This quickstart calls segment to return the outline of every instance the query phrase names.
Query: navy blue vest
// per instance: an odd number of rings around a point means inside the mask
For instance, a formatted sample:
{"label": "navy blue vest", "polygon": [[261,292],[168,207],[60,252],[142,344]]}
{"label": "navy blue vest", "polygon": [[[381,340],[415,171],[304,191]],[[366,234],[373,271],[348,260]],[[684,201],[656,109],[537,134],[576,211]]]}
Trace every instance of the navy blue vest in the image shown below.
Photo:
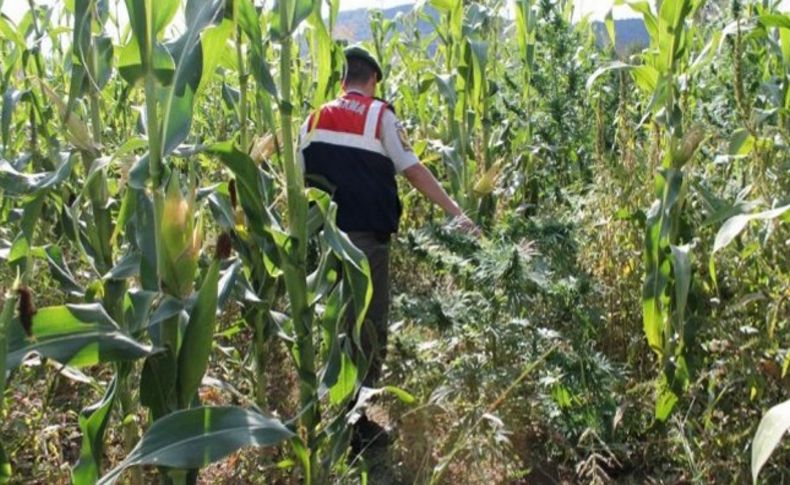
{"label": "navy blue vest", "polygon": [[401,204],[398,198],[395,166],[387,155],[381,140],[381,118],[388,105],[381,101],[351,92],[325,105],[308,120],[301,136],[301,149],[305,164],[306,184],[328,191],[338,205],[337,226],[345,232],[366,231],[389,234],[396,232],[401,212]]}

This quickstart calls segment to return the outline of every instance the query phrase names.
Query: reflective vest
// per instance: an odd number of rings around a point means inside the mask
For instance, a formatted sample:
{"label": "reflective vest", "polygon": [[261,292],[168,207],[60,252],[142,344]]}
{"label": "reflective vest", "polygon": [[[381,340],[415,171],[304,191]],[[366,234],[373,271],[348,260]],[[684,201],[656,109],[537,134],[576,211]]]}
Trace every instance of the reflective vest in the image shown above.
{"label": "reflective vest", "polygon": [[305,177],[308,185],[318,187],[330,193],[338,206],[337,226],[346,232],[365,231],[390,234],[397,231],[401,210],[396,180],[396,170],[381,141],[381,119],[388,105],[380,100],[355,93],[349,93],[325,105],[311,116],[303,130],[301,141],[301,149],[305,165]]}

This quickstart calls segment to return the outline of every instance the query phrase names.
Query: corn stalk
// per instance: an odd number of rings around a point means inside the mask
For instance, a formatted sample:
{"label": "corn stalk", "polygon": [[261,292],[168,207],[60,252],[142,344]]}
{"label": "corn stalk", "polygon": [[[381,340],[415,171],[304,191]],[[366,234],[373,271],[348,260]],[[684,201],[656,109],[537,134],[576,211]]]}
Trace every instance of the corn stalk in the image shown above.
{"label": "corn stalk", "polygon": [[659,358],[659,368],[663,370],[656,407],[656,417],[662,421],[668,417],[682,392],[687,388],[690,377],[687,361],[687,320],[686,311],[692,276],[691,245],[682,244],[680,226],[684,209],[688,182],[683,167],[689,162],[704,136],[700,129],[685,131],[679,79],[692,46],[694,32],[687,22],[700,5],[687,0],[664,0],[656,17],[647,10],[642,11],[646,24],[650,24],[651,46],[656,52],[647,56],[644,64],[655,71],[658,82],[654,92],[656,121],[663,130],[663,160],[655,185],[657,198],[647,215],[644,257],[645,263],[645,277],[643,291],[643,323],[648,342]]}

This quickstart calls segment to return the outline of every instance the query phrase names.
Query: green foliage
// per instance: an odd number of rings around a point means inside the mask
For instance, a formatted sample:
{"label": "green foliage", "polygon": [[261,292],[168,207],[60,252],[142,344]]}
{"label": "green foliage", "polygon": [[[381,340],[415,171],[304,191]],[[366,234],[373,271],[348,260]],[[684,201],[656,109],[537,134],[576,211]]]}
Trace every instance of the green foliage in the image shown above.
{"label": "green foliage", "polygon": [[785,402],[769,409],[761,420],[758,427],[752,445],[751,464],[752,479],[756,484],[759,473],[771,455],[790,426],[790,417],[788,408],[790,404]]}
{"label": "green foliage", "polygon": [[223,457],[244,446],[268,446],[290,438],[295,435],[278,421],[253,412],[235,407],[199,407],[180,411],[159,420],[152,425],[132,452],[115,468],[104,476],[98,483],[112,484],[116,482],[122,472],[128,467],[142,465],[154,465],[185,469],[204,466]]}
{"label": "green foliage", "polygon": [[[164,482],[194,482],[198,469],[229,455],[258,481],[301,480],[307,483],[380,479],[367,453],[349,458],[350,423],[368,406],[384,408],[393,432],[391,477],[406,482],[598,481],[742,481],[749,473],[748,440],[753,436],[751,473],[770,482],[786,473],[786,461],[769,460],[786,428],[774,409],[757,427],[759,412],[787,399],[788,256],[790,43],[789,17],[768,2],[735,2],[727,12],[714,2],[663,0],[655,10],[648,2],[623,2],[643,18],[651,45],[629,53],[598,45],[589,20],[575,20],[572,1],[430,0],[394,19],[372,13],[370,47],[382,61],[385,77],[380,93],[397,107],[417,154],[486,230],[479,241],[454,233],[408,186],[401,189],[405,219],[393,246],[394,299],[390,351],[382,389],[362,388],[367,361],[355,357],[371,292],[369,263],[334,222],[337,208],[326,193],[306,188],[295,150],[297,127],[315,108],[336,94],[343,64],[337,1],[329,2],[329,20],[317,0],[280,0],[258,8],[253,0],[153,1],[73,0],[63,8],[32,4],[18,24],[0,18],[2,112],[0,118],[0,284],[5,295],[0,314],[0,480],[57,481],[70,461],[74,483],[93,483],[113,464],[105,479],[144,483],[141,465],[157,465]],[[232,247],[230,258],[211,256],[215,245]],[[613,41],[616,20],[609,14],[602,25]],[[117,26],[116,10],[126,8],[129,24]],[[275,446],[265,452],[238,450],[248,445]],[[274,409],[287,425],[260,414]],[[358,317],[352,330],[346,327],[350,310]]]}

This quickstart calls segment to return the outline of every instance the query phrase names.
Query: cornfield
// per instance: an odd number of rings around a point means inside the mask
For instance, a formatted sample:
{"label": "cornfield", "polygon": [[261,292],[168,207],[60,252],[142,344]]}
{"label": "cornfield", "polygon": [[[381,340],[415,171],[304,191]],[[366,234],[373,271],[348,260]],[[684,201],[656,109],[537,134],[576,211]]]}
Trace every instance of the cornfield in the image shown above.
{"label": "cornfield", "polygon": [[[426,0],[394,17],[371,11],[366,46],[383,64],[380,96],[395,104],[417,155],[482,229],[481,237],[460,234],[418,194],[402,183],[403,219],[393,247],[392,343],[380,389],[361,385],[367,363],[357,351],[372,291],[370,264],[336,223],[337,206],[328,194],[306,185],[297,155],[298,125],[341,91],[344,63],[340,0],[72,0],[60,3],[30,0],[21,19],[0,16],[0,222],[0,483],[370,483],[719,482],[778,481],[790,473],[784,433],[790,426],[790,377],[790,12],[782,1],[617,0],[645,25],[645,44],[623,46],[613,10],[600,22],[578,15],[572,0]],[[353,424],[366,409],[376,411],[394,437],[386,452],[350,452]]]}

